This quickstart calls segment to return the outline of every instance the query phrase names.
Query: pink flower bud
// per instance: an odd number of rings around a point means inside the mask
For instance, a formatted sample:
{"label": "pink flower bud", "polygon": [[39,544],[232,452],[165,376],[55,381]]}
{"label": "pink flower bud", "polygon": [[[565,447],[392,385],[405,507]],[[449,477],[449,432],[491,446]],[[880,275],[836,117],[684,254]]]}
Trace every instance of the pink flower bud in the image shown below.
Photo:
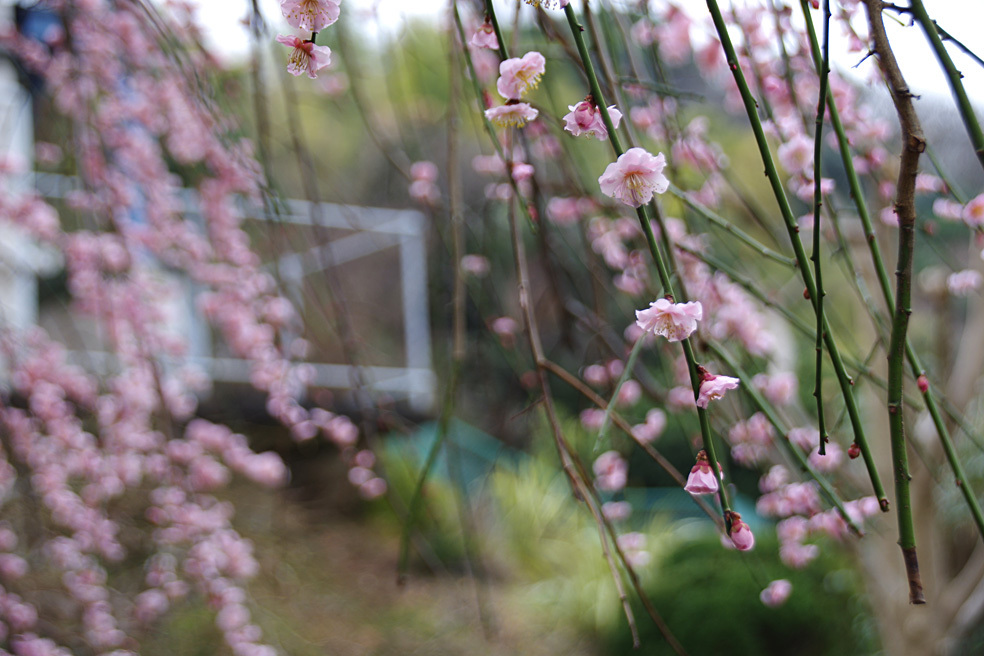
{"label": "pink flower bud", "polygon": [[773,580],[760,594],[760,599],[766,606],[774,608],[784,604],[790,595],[792,590],[792,585],[787,579]]}
{"label": "pink flower bud", "polygon": [[717,492],[719,488],[718,478],[714,475],[706,453],[702,448],[697,454],[696,463],[689,474],[687,483],[684,488],[686,491],[694,495],[712,494]]}
{"label": "pink flower bud", "polygon": [[748,525],[742,521],[740,515],[735,512],[730,512],[731,523],[730,538],[735,547],[741,551],[751,550],[754,546],[754,536]]}

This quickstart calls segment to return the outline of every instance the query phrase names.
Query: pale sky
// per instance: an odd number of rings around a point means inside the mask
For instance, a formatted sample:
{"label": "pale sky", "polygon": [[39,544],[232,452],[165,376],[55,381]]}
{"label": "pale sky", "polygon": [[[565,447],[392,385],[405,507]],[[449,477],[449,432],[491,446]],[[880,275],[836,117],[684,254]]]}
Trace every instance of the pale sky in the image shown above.
{"label": "pale sky", "polygon": [[[949,88],[919,27],[906,27],[891,20],[892,12],[886,12],[886,22],[896,55],[914,93],[936,93],[949,95]],[[243,56],[249,49],[249,36],[240,21],[247,13],[250,0],[194,0],[199,7],[200,23],[206,27],[217,52],[231,58]],[[448,5],[447,0],[342,0],[342,11],[367,14],[374,9],[378,20],[360,21],[370,39],[384,33],[396,33],[407,17],[429,17],[435,20]],[[933,0],[927,4],[933,18],[945,29],[980,56],[984,58],[984,3],[980,0]],[[950,45],[948,48],[958,68],[965,75],[964,84],[970,95],[984,102],[984,69]],[[259,0],[261,8],[274,30],[287,33],[290,29],[282,19],[278,0]],[[706,3],[702,0],[675,0],[693,15],[706,15]],[[834,58],[834,67],[847,74],[858,58],[842,56]],[[835,28],[831,36],[831,50],[835,55],[843,51],[840,30]],[[502,7],[501,16],[512,17],[516,0],[497,0],[497,5]],[[794,15],[799,13],[797,0],[786,0],[797,6]],[[728,0],[722,0],[722,7],[727,12]]]}

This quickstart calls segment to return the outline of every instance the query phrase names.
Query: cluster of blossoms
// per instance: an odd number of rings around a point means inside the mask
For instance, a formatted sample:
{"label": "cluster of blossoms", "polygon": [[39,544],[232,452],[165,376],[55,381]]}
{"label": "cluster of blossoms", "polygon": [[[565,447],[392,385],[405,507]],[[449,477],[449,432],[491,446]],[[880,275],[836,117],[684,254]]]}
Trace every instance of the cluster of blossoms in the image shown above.
{"label": "cluster of blossoms", "polygon": [[297,76],[305,74],[312,79],[316,78],[318,71],[330,65],[331,61],[331,50],[326,46],[319,46],[314,43],[317,33],[336,22],[340,14],[339,2],[332,0],[281,0],[281,11],[291,27],[311,33],[306,39],[293,35],[277,35],[276,41],[291,48],[288,58],[288,73]]}
{"label": "cluster of blossoms", "polygon": [[501,127],[522,127],[537,117],[539,112],[528,103],[521,100],[528,91],[535,89],[545,71],[546,60],[540,52],[532,51],[519,58],[511,58],[501,62],[499,66],[499,77],[496,83],[496,89],[501,96],[507,100],[506,104],[487,109],[484,114],[490,122]]}
{"label": "cluster of blossoms", "polygon": [[412,164],[410,170],[411,181],[408,190],[411,198],[426,206],[433,206],[437,204],[441,196],[440,190],[436,183],[438,178],[438,167],[431,161],[419,161]]}
{"label": "cluster of blossoms", "polygon": [[[205,598],[217,612],[216,623],[235,654],[273,655],[250,616],[243,584],[259,570],[250,541],[232,528],[233,506],[216,496],[236,475],[270,488],[284,485],[289,472],[276,452],[254,453],[245,436],[196,416],[198,395],[208,387],[208,377],[192,363],[186,338],[174,319],[192,284],[201,291],[196,302],[234,355],[248,363],[251,383],[266,394],[268,411],[302,441],[321,435],[341,448],[353,484],[367,499],[384,493],[387,484],[375,474],[373,454],[357,449],[359,431],[348,417],[300,405],[299,397],[312,378],[311,369],[291,360],[306,351],[301,322],[252,247],[243,223],[242,199],[258,204],[263,179],[249,143],[233,138],[234,126],[223,121],[190,80],[206,75],[204,58],[177,60],[160,55],[160,24],[150,24],[140,8],[91,3],[51,3],[71,39],[55,38],[44,45],[7,30],[1,44],[43,82],[57,112],[72,119],[81,184],[64,198],[67,208],[85,219],[66,218],[34,192],[9,193],[0,198],[0,221],[62,257],[73,311],[95,326],[110,357],[94,372],[70,363],[66,348],[39,328],[5,327],[0,345],[7,371],[0,420],[6,438],[0,453],[0,502],[11,512],[31,498],[45,530],[21,535],[0,524],[0,626],[16,654],[67,653],[46,637],[52,613],[80,618],[77,633],[95,653],[128,654],[164,614],[191,594]],[[290,24],[315,32],[338,18],[337,2],[282,2]],[[116,567],[136,559],[146,562],[146,577],[136,590],[117,590]],[[195,172],[196,216],[187,210],[182,180],[168,170],[170,161]],[[43,572],[56,574],[63,586],[41,592],[29,581]],[[319,50],[308,41],[295,63],[309,73]],[[39,161],[57,164],[62,153],[51,144],[38,144]],[[125,517],[136,510],[151,526],[139,531]]]}

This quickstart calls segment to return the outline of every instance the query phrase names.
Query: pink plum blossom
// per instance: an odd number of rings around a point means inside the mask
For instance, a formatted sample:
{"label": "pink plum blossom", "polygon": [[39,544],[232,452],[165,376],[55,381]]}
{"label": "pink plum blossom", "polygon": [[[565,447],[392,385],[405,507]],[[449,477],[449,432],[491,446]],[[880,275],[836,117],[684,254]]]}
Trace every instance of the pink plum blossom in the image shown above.
{"label": "pink plum blossom", "polygon": [[690,387],[682,386],[677,386],[672,388],[667,392],[666,399],[667,404],[672,408],[676,410],[682,410],[690,408],[694,408],[696,404],[693,391]]}
{"label": "pink plum blossom", "polygon": [[801,569],[819,556],[819,547],[814,544],[804,544],[800,542],[784,542],[780,544],[779,552],[780,560],[786,565],[795,569]]}
{"label": "pink plum blossom", "polygon": [[637,323],[643,330],[652,331],[672,342],[682,341],[690,336],[697,328],[697,322],[703,318],[703,310],[701,302],[673,303],[671,299],[661,298],[650,304],[649,308],[636,311]]}
{"label": "pink plum blossom", "polygon": [[527,53],[521,58],[510,58],[500,63],[499,70],[500,76],[497,81],[496,87],[501,96],[508,100],[519,100],[530,90],[535,88],[545,71],[545,58],[538,52],[532,51]]}
{"label": "pink plum blossom", "polygon": [[288,72],[296,76],[306,73],[309,78],[315,79],[317,71],[331,64],[331,50],[326,46],[319,46],[310,41],[305,41],[296,36],[284,35],[277,35],[276,40],[280,43],[293,48],[288,58]]}
{"label": "pink plum blossom", "polygon": [[436,183],[439,173],[437,165],[432,162],[424,160],[415,162],[410,166],[410,176],[411,180],[408,191],[411,198],[426,205],[435,205],[440,198],[440,190]]}
{"label": "pink plum blossom", "polygon": [[619,378],[625,370],[625,363],[618,358],[607,361],[606,366],[609,376],[614,380]]}
{"label": "pink plum blossom", "polygon": [[669,186],[669,182],[662,172],[665,166],[665,157],[661,152],[655,157],[642,148],[636,147],[628,150],[606,168],[605,172],[598,178],[602,193],[632,207],[638,207],[650,201],[654,193],[663,194]]}
{"label": "pink plum blossom", "polygon": [[798,388],[798,379],[795,373],[789,372],[780,372],[773,375],[759,374],[753,378],[752,383],[755,388],[762,392],[769,401],[777,405],[787,405],[795,399]]}
{"label": "pink plum blossom", "polygon": [[582,200],[575,197],[570,198],[562,197],[554,197],[548,201],[546,210],[548,219],[552,222],[558,225],[571,225],[577,222],[581,218],[580,201]]}
{"label": "pink plum blossom", "polygon": [[731,521],[730,538],[736,548],[741,551],[746,551],[751,550],[754,546],[755,540],[752,532],[747,523],[743,522],[739,514],[735,512],[730,512]]}
{"label": "pink plum blossom", "polygon": [[808,176],[812,176],[812,172],[814,153],[814,140],[803,134],[797,134],[778,147],[777,156],[784,169],[790,174]]}
{"label": "pink plum blossom", "polygon": [[517,182],[521,182],[529,179],[534,175],[535,169],[532,165],[522,162],[514,162],[512,166],[512,177]]}
{"label": "pink plum blossom", "polygon": [[917,193],[943,193],[946,189],[945,183],[938,177],[930,174],[922,173],[918,173],[915,182],[915,188]]}
{"label": "pink plum blossom", "polygon": [[[594,102],[590,95],[588,98],[569,108],[570,112],[563,117],[565,124],[565,129],[575,137],[583,135],[592,135],[601,141],[608,139],[608,131],[602,116],[601,110]],[[621,112],[613,105],[608,107],[608,111],[613,127],[617,128],[622,118]]]}
{"label": "pink plum blossom", "polygon": [[630,503],[626,501],[611,501],[603,504],[601,509],[604,516],[610,521],[621,521],[626,519],[631,515],[632,507]]}
{"label": "pink plum blossom", "polygon": [[696,402],[697,406],[706,409],[710,401],[722,398],[727,391],[738,387],[740,380],[737,378],[720,375],[716,375],[710,374],[705,371],[702,376],[702,381],[700,385],[698,398]]}
{"label": "pink plum blossom", "polygon": [[598,456],[593,465],[593,469],[596,476],[595,485],[600,491],[618,491],[625,487],[627,480],[628,463],[617,451],[608,451]]}
{"label": "pink plum blossom", "polygon": [[512,348],[515,343],[515,335],[520,329],[520,324],[513,318],[506,316],[496,318],[492,321],[490,326],[492,330],[500,339],[505,348]]}
{"label": "pink plum blossom", "polygon": [[602,386],[609,382],[609,376],[607,368],[603,365],[599,364],[592,364],[585,368],[583,374],[584,380],[590,384],[596,386]]}
{"label": "pink plum blossom", "polygon": [[386,493],[388,487],[386,482],[382,478],[374,477],[362,484],[358,488],[360,496],[367,500],[371,500],[379,497]]}
{"label": "pink plum blossom", "polygon": [[947,288],[952,295],[957,296],[967,296],[980,287],[984,281],[980,272],[971,269],[967,269],[949,275],[946,280]]}
{"label": "pink plum blossom", "polygon": [[605,412],[598,408],[589,408],[582,411],[579,416],[582,426],[588,430],[596,431],[600,429],[604,420]]}
{"label": "pink plum blossom", "polygon": [[490,268],[490,262],[486,256],[475,254],[467,254],[461,257],[460,266],[462,272],[469,274],[477,278],[483,278],[488,275]]}
{"label": "pink plum blossom", "polygon": [[820,455],[819,450],[819,444],[814,448],[808,459],[810,464],[818,471],[824,473],[828,473],[835,470],[843,463],[844,457],[844,451],[840,445],[832,441],[825,444],[825,455]]}
{"label": "pink plum blossom", "polygon": [[413,163],[410,168],[410,176],[412,180],[417,180],[429,182],[434,182],[438,179],[439,171],[437,165],[430,161],[425,160],[421,160]]}
{"label": "pink plum blossom", "polygon": [[340,13],[339,3],[332,0],[281,0],[281,9],[287,21],[292,27],[313,32],[318,32],[337,21]]}
{"label": "pink plum blossom", "polygon": [[646,538],[644,534],[636,532],[630,532],[619,536],[616,540],[616,544],[623,553],[629,565],[636,568],[643,567],[649,563],[651,559],[651,554],[645,550]]}
{"label": "pink plum blossom", "polygon": [[468,45],[474,48],[480,48],[496,50],[500,47],[494,29],[488,17],[486,17],[485,21],[473,34],[469,40]]}
{"label": "pink plum blossom", "polygon": [[942,219],[953,220],[961,220],[964,212],[964,206],[958,202],[945,198],[938,198],[933,202],[932,209],[934,215]]}
{"label": "pink plum blossom", "polygon": [[814,447],[818,445],[819,435],[819,429],[807,427],[798,427],[790,430],[786,437],[789,441],[805,451],[809,451]]}
{"label": "pink plum blossom", "polygon": [[647,413],[645,423],[635,425],[632,429],[632,434],[635,439],[642,442],[651,442],[657,439],[661,435],[665,428],[667,421],[666,414],[661,410],[657,408],[652,408]]}
{"label": "pink plum blossom", "polygon": [[967,225],[974,228],[984,227],[984,194],[980,194],[969,202],[964,207],[962,218]]}
{"label": "pink plum blossom", "polygon": [[620,389],[616,400],[616,404],[621,407],[630,407],[637,403],[642,393],[641,385],[636,380],[626,380],[622,385]]}
{"label": "pink plum blossom", "polygon": [[764,605],[773,608],[777,607],[785,603],[792,591],[792,584],[786,579],[772,580],[768,585],[760,594],[760,599]]}
{"label": "pink plum blossom", "polygon": [[538,110],[534,108],[527,103],[522,102],[518,102],[490,108],[485,111],[485,115],[488,120],[495,125],[501,127],[523,127],[530,121],[534,120],[538,115]]}
{"label": "pink plum blossom", "polygon": [[719,488],[718,478],[713,472],[705,451],[698,451],[696,464],[692,468],[684,489],[691,494],[695,495],[712,494],[717,492]]}

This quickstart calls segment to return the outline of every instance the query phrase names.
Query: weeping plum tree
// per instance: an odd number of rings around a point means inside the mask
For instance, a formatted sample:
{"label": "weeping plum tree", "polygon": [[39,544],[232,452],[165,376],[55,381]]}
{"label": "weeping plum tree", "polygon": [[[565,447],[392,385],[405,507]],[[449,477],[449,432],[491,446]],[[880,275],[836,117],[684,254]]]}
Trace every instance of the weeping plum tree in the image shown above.
{"label": "weeping plum tree", "polygon": [[[677,653],[687,653],[639,585],[640,545],[621,531],[630,449],[646,453],[690,494],[727,549],[756,549],[752,528],[735,509],[732,473],[737,466],[760,473],[757,514],[775,520],[780,560],[790,568],[807,568],[822,546],[838,541],[857,554],[890,653],[942,653],[971,631],[984,612],[984,522],[974,490],[980,443],[973,393],[982,369],[980,241],[984,220],[984,195],[965,194],[935,158],[883,24],[885,14],[917,22],[940,61],[974,153],[984,152],[984,139],[949,48],[967,49],[929,17],[921,2],[751,2],[701,8],[670,3],[450,2],[441,18],[448,54],[447,152],[432,152],[398,121],[381,127],[355,72],[370,53],[323,46],[344,12],[332,0],[283,0],[280,7],[291,32],[267,39],[302,84],[344,64],[365,126],[444,236],[452,266],[452,340],[437,439],[409,505],[404,540],[412,534],[427,476],[468,379],[467,296],[482,311],[544,417],[572,498],[592,515],[632,634],[634,594]],[[258,154],[221,112],[203,84],[215,63],[194,40],[198,30],[178,5],[166,16],[148,2],[45,2],[59,22],[38,41],[6,27],[2,41],[70,128],[62,146],[39,144],[38,159],[54,160],[62,150],[77,184],[57,209],[23,184],[23,174],[8,165],[0,218],[63,260],[73,308],[98,324],[112,356],[100,372],[68,363],[63,346],[38,327],[5,326],[2,339],[7,374],[1,408],[4,523],[0,528],[0,628],[7,653],[138,653],[140,636],[190,594],[209,600],[225,639],[236,654],[274,654],[250,619],[242,583],[257,571],[251,545],[230,524],[233,506],[215,497],[235,473],[269,486],[284,482],[286,469],[275,454],[253,452],[243,435],[195,416],[196,371],[186,363],[186,343],[168,329],[163,303],[180,275],[200,286],[199,307],[237,356],[250,362],[252,384],[267,394],[267,410],[301,440],[325,438],[343,449],[353,483],[369,498],[386,492],[351,420],[299,401],[311,376],[304,364],[303,324],[250,244],[238,200],[269,201],[262,102],[257,104]],[[847,46],[873,80],[867,92],[830,70],[830,33],[847,33]],[[465,195],[463,123],[483,131],[486,153],[471,162],[487,183],[485,197]],[[678,471],[659,451],[669,418],[694,435],[690,475]],[[574,410],[605,452],[585,463],[564,432],[562,416]],[[509,243],[467,243],[467,227],[493,221]],[[136,589],[117,584],[122,560],[144,562],[146,577]],[[492,303],[482,286],[511,284],[519,312]],[[781,578],[762,591],[762,602],[774,607],[796,592]],[[919,290],[914,262],[929,258],[943,281]],[[888,91],[897,121],[887,120],[870,99]],[[557,389],[574,390],[584,403],[572,409],[554,398]],[[744,136],[725,150],[721,125],[741,126]],[[40,575],[52,577],[54,593],[26,584]],[[254,35],[266,39],[258,5],[252,4]],[[300,124],[291,116],[299,158],[306,159]],[[507,249],[512,266],[493,267],[491,254]],[[926,349],[932,333],[958,349]],[[187,212],[185,186],[194,187],[197,216]],[[685,76],[702,80],[698,93],[680,90]],[[965,338],[945,316],[962,310]],[[318,201],[309,165],[302,188]],[[959,517],[938,509],[960,502]],[[764,185],[747,171],[765,171]]]}
{"label": "weeping plum tree", "polygon": [[[360,430],[346,417],[298,403],[311,374],[296,357],[305,350],[298,317],[251,245],[244,226],[240,200],[261,203],[266,183],[251,146],[205,92],[214,60],[193,45],[197,26],[182,20],[181,12],[165,18],[151,2],[49,2],[40,7],[52,21],[40,35],[17,31],[11,21],[3,25],[3,46],[66,129],[62,143],[38,143],[37,158],[50,166],[63,157],[72,184],[57,208],[34,191],[18,153],[6,153],[0,213],[10,239],[31,240],[61,261],[73,312],[96,327],[108,355],[102,368],[90,369],[69,362],[65,345],[37,326],[18,328],[7,320],[0,336],[4,367],[0,428],[3,515],[0,639],[5,654],[138,653],[140,639],[166,613],[191,595],[208,601],[227,644],[238,654],[274,654],[251,619],[242,585],[258,571],[251,542],[232,528],[233,505],[216,496],[236,474],[266,486],[283,485],[288,473],[278,454],[253,452],[244,435],[196,416],[196,395],[208,381],[189,358],[187,335],[176,334],[171,315],[189,281],[198,288],[197,307],[221,335],[233,355],[248,362],[252,384],[266,394],[266,409],[299,440],[326,439],[346,450],[364,496],[379,496],[386,484],[372,474],[372,454],[355,452]],[[136,561],[146,574],[136,587],[119,578]],[[14,268],[26,266],[27,250],[12,254]],[[10,119],[30,111],[29,104],[12,108]]]}

